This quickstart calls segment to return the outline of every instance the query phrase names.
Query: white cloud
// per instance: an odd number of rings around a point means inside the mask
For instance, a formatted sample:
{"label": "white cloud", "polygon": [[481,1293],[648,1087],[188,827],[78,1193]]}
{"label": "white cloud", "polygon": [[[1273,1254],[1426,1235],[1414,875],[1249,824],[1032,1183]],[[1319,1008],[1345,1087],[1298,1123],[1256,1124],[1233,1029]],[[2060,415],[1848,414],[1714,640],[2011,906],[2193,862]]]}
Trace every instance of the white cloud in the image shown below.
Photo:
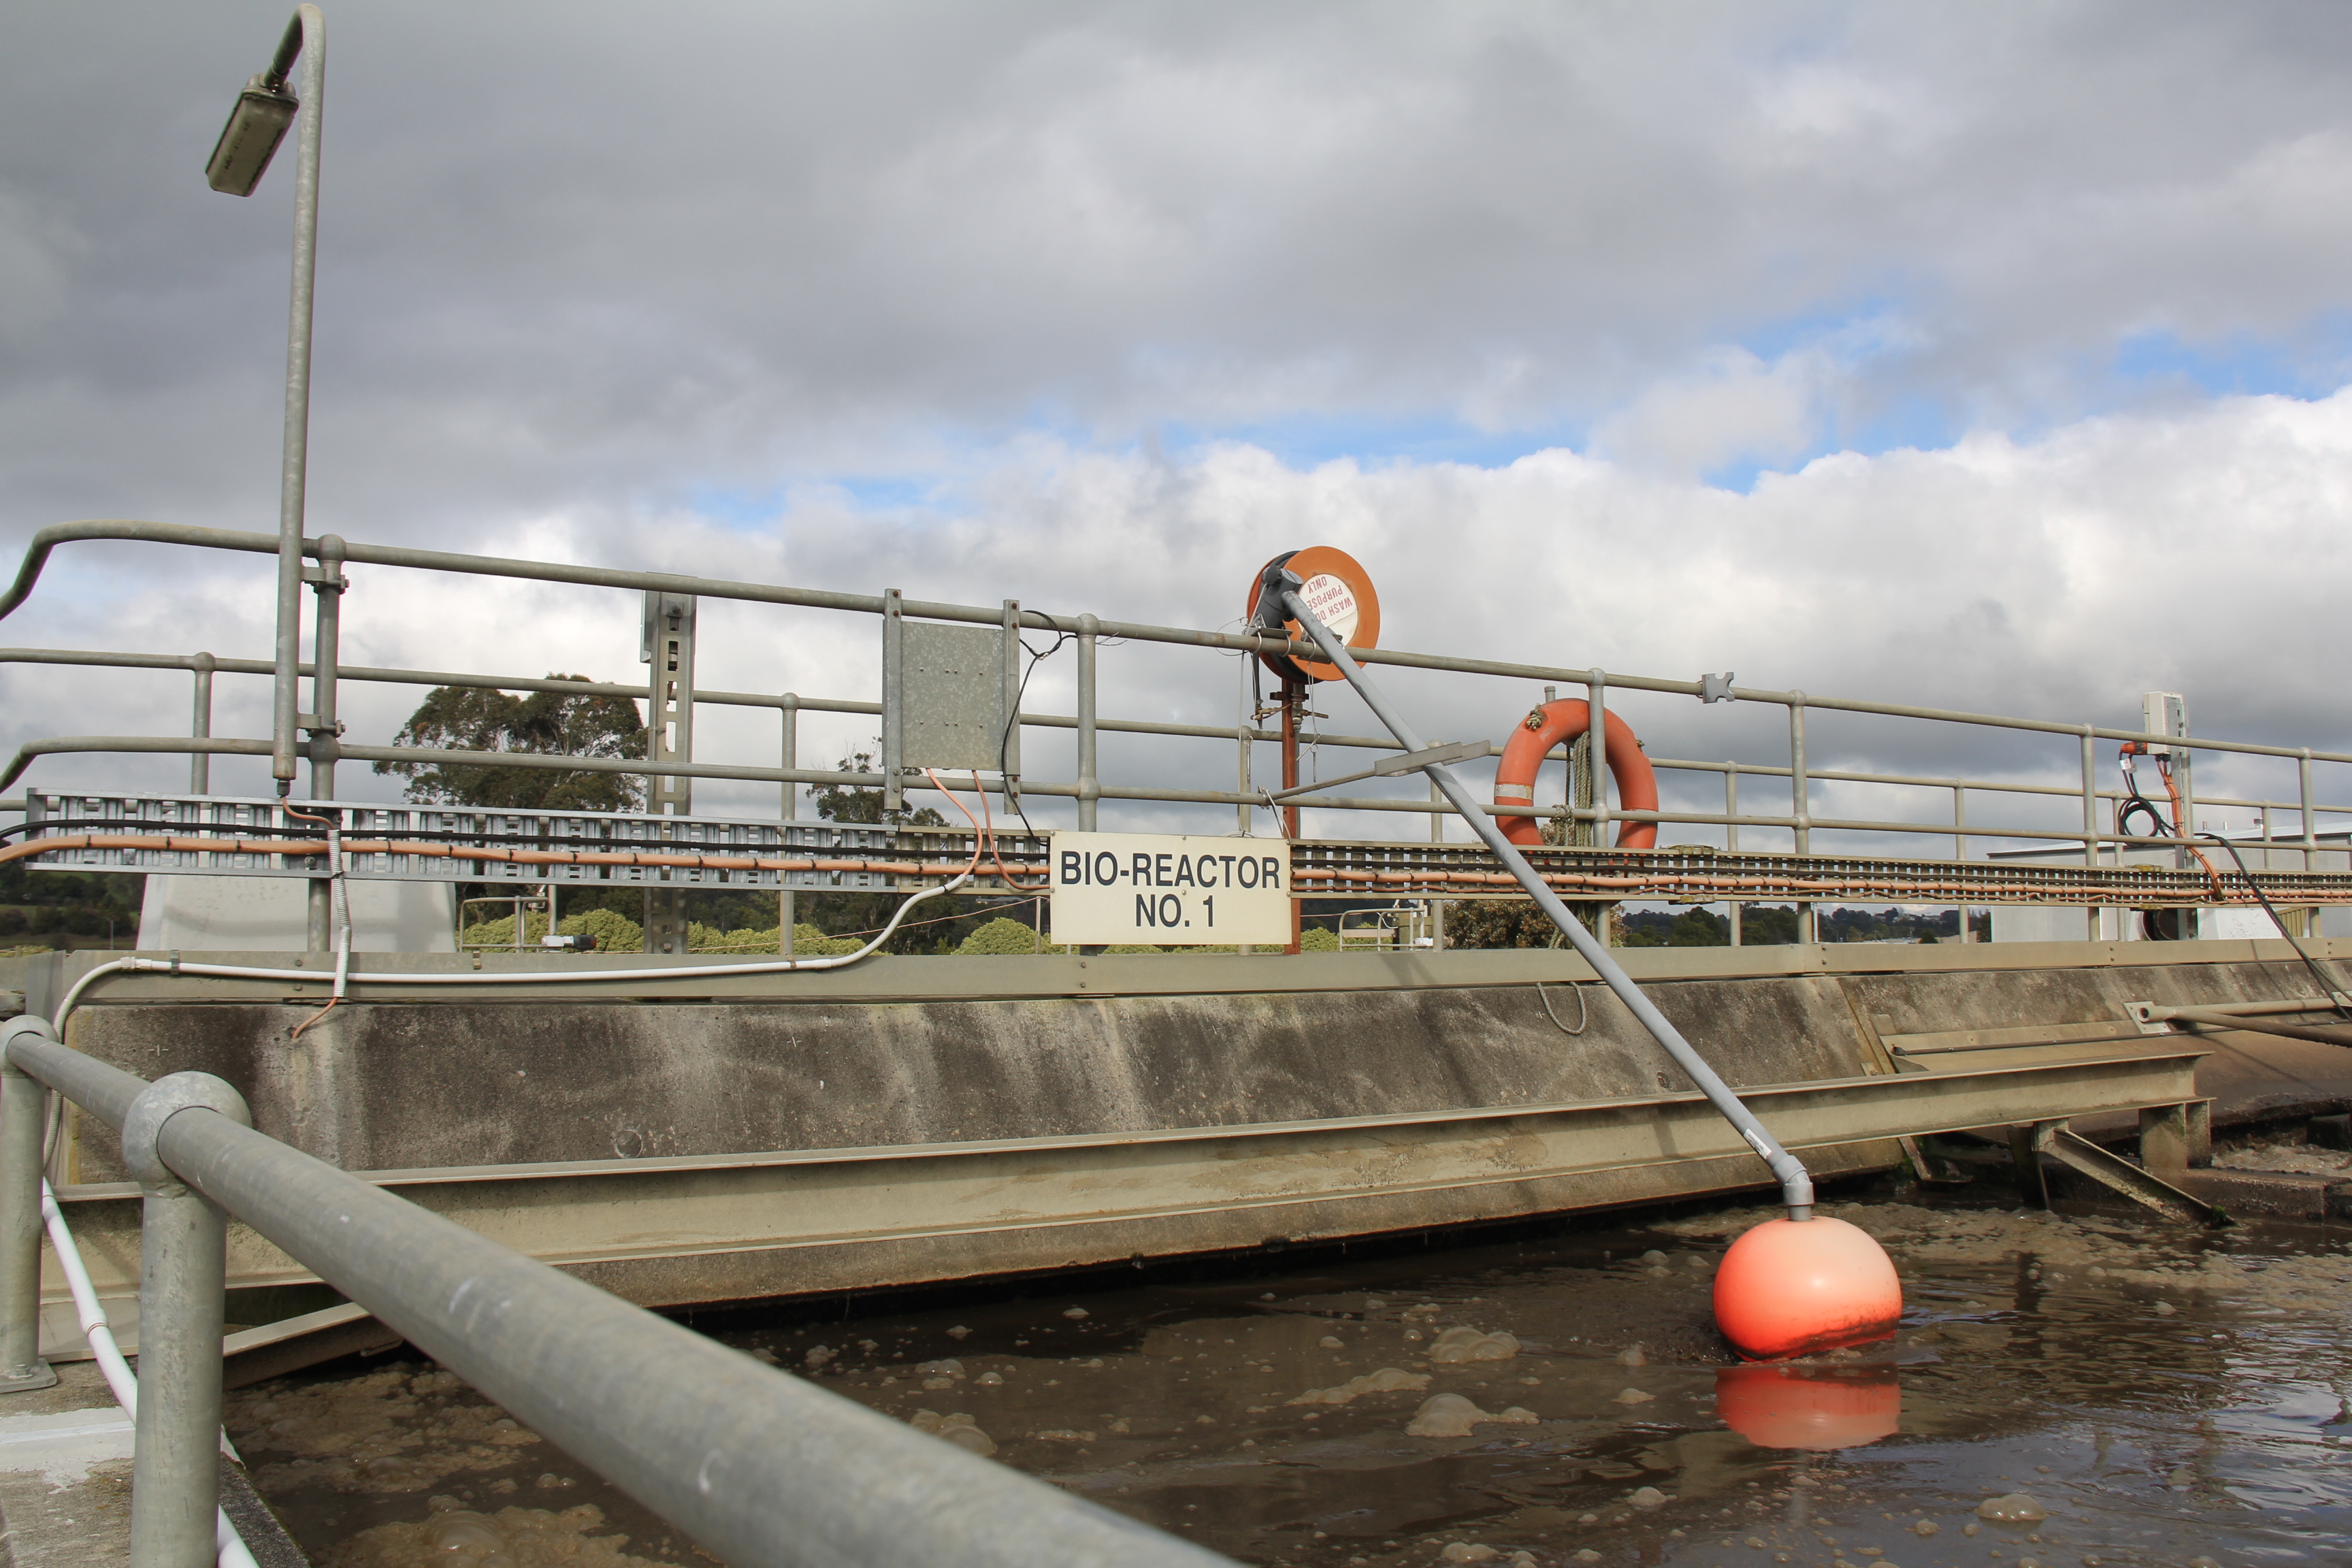
{"label": "white cloud", "polygon": [[[1010,595],[1036,609],[1185,626],[1215,626],[1238,615],[1250,574],[1274,550],[1322,542],[1349,549],[1375,574],[1390,647],[1680,679],[1728,668],[1751,686],[2115,726],[2133,723],[2143,689],[2189,692],[2200,733],[2278,743],[2352,747],[2352,715],[2324,646],[2352,553],[2340,521],[2352,499],[2352,390],[2320,403],[2243,397],[2183,416],[2101,417],[2025,441],[1983,434],[1950,448],[1826,458],[1740,493],[1556,449],[1496,468],[1406,462],[1290,468],[1257,447],[1227,444],[1179,458],[1093,452],[1034,440],[969,472],[946,506],[863,513],[836,493],[811,492],[758,529],[611,508],[511,519],[471,542],[485,552],[596,561],[987,605]],[[636,608],[625,594],[357,568],[347,613],[347,660],[383,665],[635,679]],[[91,552],[112,551],[121,636],[141,646],[259,655],[268,598],[266,562],[189,573],[189,557],[122,546],[73,546],[51,568],[89,584]],[[704,686],[872,700],[879,676],[872,619],[714,602],[705,611]],[[2074,741],[1816,713],[1812,763],[2071,781]],[[16,669],[7,675],[9,738],[98,727],[172,732],[185,710],[173,679]],[[1213,654],[1132,642],[1103,651],[1106,714],[1232,724],[1238,666]],[[1626,691],[1618,700],[1657,755],[1779,763],[1787,739],[1779,710]],[[1381,674],[1431,735],[1498,735],[1536,694],[1531,683],[1386,670]],[[1233,763],[1221,744],[1110,740],[1106,763],[1130,780],[1154,772],[1221,787]],[[773,713],[707,715],[702,754],[756,764],[776,755]],[[23,641],[90,641],[72,594],[47,589],[16,618]],[[344,705],[357,739],[386,739],[412,700],[391,689],[352,686]],[[805,756],[827,763],[872,733],[872,720],[807,718]],[[1828,788],[1822,798],[1857,815],[1938,814],[1949,802]],[[265,683],[224,681],[222,732],[262,733]],[[2286,763],[2212,764],[2208,786],[2292,793]],[[1068,652],[1039,669],[1031,707],[1071,711]],[[711,785],[706,809],[767,813],[772,789]],[[1331,689],[1319,700],[1333,730],[1365,733],[1371,722],[1349,695]],[[1069,777],[1066,737],[1032,740],[1032,775]],[[41,763],[51,785],[102,776],[94,761]],[[2005,809],[1980,802],[1975,821],[2002,821]],[[2323,799],[2352,794],[2323,773]]]}
{"label": "white cloud", "polygon": [[[1088,7],[474,6],[349,0],[337,10],[322,233],[310,525],[353,537],[1058,607],[1202,626],[1234,615],[1245,573],[1270,550],[1322,537],[1358,550],[1381,576],[1396,638],[1426,647],[2021,710],[2069,720],[2128,716],[2142,688],[2178,686],[2233,732],[2305,739],[2344,728],[2319,642],[2344,563],[2345,400],[2137,400],[2109,366],[2135,333],[2240,343],[2324,377],[2351,268],[2352,117],[2338,79],[2352,18],[2342,7],[2074,4],[1995,12],[1793,1],[1720,11],[1536,5]],[[232,93],[273,39],[182,5],[19,8],[0,24],[0,258],[10,352],[0,379],[1,548],[62,517],[121,514],[266,531],[275,519],[288,170],[245,203],[207,193],[194,174]],[[350,657],[381,663],[635,674],[635,608],[584,592],[360,572]],[[67,552],[12,640],[260,652],[268,567],[93,545]],[[716,609],[708,680],[868,696],[871,651],[790,615]],[[174,728],[185,694],[173,679],[10,674],[10,732]],[[1105,655],[1119,704],[1224,720],[1234,668],[1136,646]],[[1769,755],[1774,716],[1638,699],[1661,746]],[[2042,751],[1881,726],[1869,742],[1927,765],[2061,768]],[[1497,468],[1420,460],[1410,433],[1433,427],[1569,442]],[[1435,730],[1483,725],[1528,694],[1492,689],[1459,701],[1398,676]],[[1323,429],[1354,461],[1286,464],[1232,431]],[[706,743],[748,758],[773,743],[762,717],[711,723]],[[400,702],[354,689],[354,728],[389,734]],[[254,690],[225,681],[221,729],[257,732]],[[1740,461],[1780,468],[1738,495],[1694,479]],[[922,500],[861,506],[866,482]],[[1817,746],[1863,745],[1824,719]]]}

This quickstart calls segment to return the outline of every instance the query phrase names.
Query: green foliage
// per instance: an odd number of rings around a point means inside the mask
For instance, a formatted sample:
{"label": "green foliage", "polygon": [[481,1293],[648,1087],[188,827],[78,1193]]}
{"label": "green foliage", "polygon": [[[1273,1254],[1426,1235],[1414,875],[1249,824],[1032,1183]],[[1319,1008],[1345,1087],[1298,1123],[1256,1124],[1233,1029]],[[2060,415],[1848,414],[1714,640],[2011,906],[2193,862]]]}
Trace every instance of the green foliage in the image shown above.
{"label": "green foliage", "polygon": [[31,869],[19,860],[0,863],[0,936],[47,936],[53,941],[29,945],[40,952],[71,945],[70,938],[95,938],[102,946],[111,931],[119,946],[131,946],[135,941],[144,887],[143,875]]}
{"label": "green foliage", "polygon": [[[486,689],[438,688],[431,691],[393,740],[395,745],[415,748],[639,759],[646,753],[647,732],[633,699],[538,692],[519,697]],[[627,773],[412,762],[378,762],[374,772],[408,777],[404,798],[421,804],[467,805],[498,808],[583,811],[634,811],[643,807],[644,776]],[[584,681],[586,677],[550,673],[549,679]]]}
{"label": "green foliage", "polygon": [[[560,935],[589,934],[597,938],[597,951],[640,952],[644,943],[641,925],[610,910],[598,909],[563,916],[557,924]],[[514,942],[514,918],[511,913],[499,919],[468,924],[462,929],[466,945],[512,946]],[[524,924],[524,944],[535,948],[548,930],[544,910],[526,910]]]}
{"label": "green foliage", "polygon": [[[808,788],[807,796],[815,804],[819,818],[845,824],[885,825],[884,793],[879,787],[831,784]],[[935,809],[925,807],[902,812],[889,821],[891,826],[947,826],[947,819]],[[836,762],[836,772],[850,774],[877,773],[877,752],[860,750]]]}
{"label": "green foliage", "polygon": [[1690,908],[1678,912],[1654,911],[1633,911],[1621,918],[1619,944],[1629,947],[1662,946],[1681,947],[1729,945],[1728,921],[1703,908]]}
{"label": "green foliage", "polygon": [[998,955],[1030,954],[1038,952],[1038,935],[1030,926],[1000,915],[980,926],[964,938],[955,950],[959,955]]}
{"label": "green foliage", "polygon": [[864,939],[828,937],[817,925],[805,921],[796,921],[794,927],[795,956],[838,956],[857,951],[864,943]]}
{"label": "green foliage", "polygon": [[1336,931],[1321,926],[1305,927],[1301,931],[1300,947],[1302,952],[1337,952],[1340,950],[1340,942]]}
{"label": "green foliage", "polygon": [[1529,899],[1453,900],[1445,908],[1446,945],[1455,948],[1499,949],[1548,947],[1564,940],[1551,921]]}

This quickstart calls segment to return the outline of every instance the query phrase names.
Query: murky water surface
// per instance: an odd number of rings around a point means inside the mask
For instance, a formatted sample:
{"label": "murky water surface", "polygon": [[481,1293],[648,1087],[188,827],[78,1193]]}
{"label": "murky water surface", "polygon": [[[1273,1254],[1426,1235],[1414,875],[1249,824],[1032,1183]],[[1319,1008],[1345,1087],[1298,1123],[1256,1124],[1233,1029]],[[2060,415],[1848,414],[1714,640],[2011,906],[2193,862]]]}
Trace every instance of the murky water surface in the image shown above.
{"label": "murky water surface", "polygon": [[[1655,1218],[1647,1226],[1131,1290],[1098,1288],[887,1316],[777,1320],[721,1338],[835,1392],[1243,1561],[1334,1568],[1443,1563],[1843,1564],[1853,1567],[2352,1563],[2351,1258],[2338,1231],[2254,1225],[2209,1239],[2137,1219],[1874,1202],[1829,1209],[1882,1237],[1904,1275],[1908,1307],[1902,1333],[1884,1348],[1781,1370],[1731,1367],[1708,1311],[1713,1262],[1760,1209]],[[230,1431],[318,1563],[345,1566],[694,1563],[711,1560],[447,1373],[397,1361],[360,1377],[288,1379],[231,1395]]]}

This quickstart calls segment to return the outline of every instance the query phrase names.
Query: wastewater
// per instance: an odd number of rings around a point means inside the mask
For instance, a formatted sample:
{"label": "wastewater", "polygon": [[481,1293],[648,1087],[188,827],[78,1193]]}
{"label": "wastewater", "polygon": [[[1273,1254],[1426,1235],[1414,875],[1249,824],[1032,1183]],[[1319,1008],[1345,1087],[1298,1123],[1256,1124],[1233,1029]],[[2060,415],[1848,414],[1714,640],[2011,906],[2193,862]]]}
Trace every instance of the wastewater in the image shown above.
{"label": "wastewater", "polygon": [[[695,1326],[753,1357],[950,1442],[1246,1563],[1352,1568],[1459,1563],[2027,1568],[2352,1563],[2352,1237],[2339,1228],[2253,1223],[2207,1234],[2116,1213],[1997,1207],[2001,1187],[1906,1191],[1824,1207],[1879,1237],[1904,1277],[1906,1313],[1892,1341],[1796,1364],[1740,1367],[1711,1324],[1713,1270],[1730,1241],[1769,1209],[1667,1209],[1468,1244],[1390,1245],[1118,1275],[698,1316]],[[455,1377],[411,1352],[275,1380],[230,1395],[226,1422],[257,1481],[316,1563],[340,1568],[694,1565],[716,1561]]]}

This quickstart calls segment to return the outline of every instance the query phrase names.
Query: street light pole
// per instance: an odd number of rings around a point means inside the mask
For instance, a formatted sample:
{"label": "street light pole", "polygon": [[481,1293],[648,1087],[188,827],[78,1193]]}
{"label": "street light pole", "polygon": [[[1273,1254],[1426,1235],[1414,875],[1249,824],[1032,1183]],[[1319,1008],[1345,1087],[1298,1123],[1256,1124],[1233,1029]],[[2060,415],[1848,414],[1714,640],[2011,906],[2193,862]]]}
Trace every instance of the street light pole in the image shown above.
{"label": "street light pole", "polygon": [[[298,5],[268,71],[248,81],[207,163],[208,184],[227,195],[248,195],[257,186],[289,123],[299,120],[292,265],[282,459],[272,729],[272,770],[280,796],[287,795],[297,773],[298,677],[318,193],[324,62],[323,18],[315,5]],[[289,93],[286,80],[299,58],[301,68],[299,91]]]}
{"label": "street light pole", "polygon": [[[318,196],[324,64],[323,17],[315,5],[298,5],[267,72],[248,79],[207,162],[207,182],[214,190],[246,197],[257,187],[290,122],[299,124],[281,471],[272,722],[272,772],[280,799],[289,796],[298,764],[299,644]],[[319,712],[311,717],[313,746],[323,749],[323,764],[313,766],[313,797],[333,795],[332,652],[323,642],[335,629],[333,594],[341,591],[340,560],[322,560]],[[307,945],[311,952],[329,950],[332,881],[312,878],[308,886]],[[287,80],[298,59],[301,68],[299,92],[288,92]]]}

